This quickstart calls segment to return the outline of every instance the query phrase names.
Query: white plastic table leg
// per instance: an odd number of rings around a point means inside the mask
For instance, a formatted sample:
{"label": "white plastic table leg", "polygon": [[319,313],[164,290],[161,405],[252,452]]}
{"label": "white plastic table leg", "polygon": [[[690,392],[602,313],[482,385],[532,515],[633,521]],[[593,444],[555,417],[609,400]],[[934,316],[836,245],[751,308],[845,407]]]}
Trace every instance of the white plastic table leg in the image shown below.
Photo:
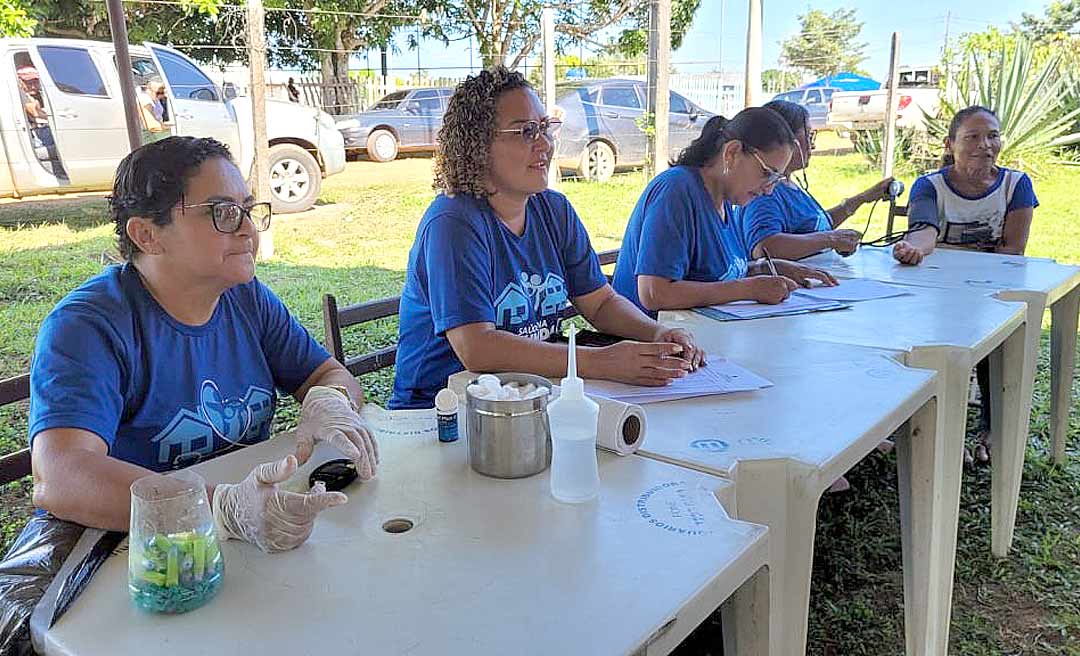
{"label": "white plastic table leg", "polygon": [[1051,306],[1052,319],[1051,336],[1051,430],[1054,463],[1063,463],[1065,459],[1068,434],[1078,325],[1078,310],[1080,310],[1080,287],[1076,287]]}
{"label": "white plastic table leg", "polygon": [[[806,645],[809,599],[818,502],[823,491],[812,478],[811,472],[797,464],[780,461],[742,463],[738,473],[738,518],[769,526],[770,610],[770,653],[774,656],[804,656]],[[787,487],[778,490],[777,481],[789,480]],[[798,477],[798,469],[806,470],[806,477]]]}
{"label": "white plastic table leg", "polygon": [[739,656],[769,656],[770,572],[769,568],[762,568],[742,585],[722,607],[722,618],[724,630],[724,653]]}
{"label": "white plastic table leg", "polygon": [[[937,399],[931,399],[907,423],[897,446],[898,479],[903,557],[905,629],[908,656],[927,656],[946,653],[951,605],[952,568],[959,503],[959,487],[950,488],[950,493],[934,487],[934,472],[945,465],[954,465],[958,451],[941,429],[942,417],[938,414]],[[950,572],[947,576],[942,575],[943,570]]]}
{"label": "white plastic table leg", "polygon": [[[946,654],[955,564],[955,547],[957,540],[959,503],[963,469],[963,452],[966,428],[967,398],[972,364],[970,356],[963,350],[946,347],[930,347],[917,349],[908,356],[908,366],[935,369],[938,373],[937,419],[935,424],[938,433],[932,439],[935,445],[933,457],[920,451],[929,440],[921,440],[910,458],[921,467],[927,457],[932,457],[933,471],[940,486],[934,493],[932,517],[926,519],[931,531],[930,548],[931,557],[937,568],[936,610],[929,615],[944,618],[942,628],[928,628],[936,634],[936,643],[940,649],[931,653]],[[918,423],[925,430],[929,420],[923,417]],[[914,532],[912,538],[917,545],[919,532]],[[914,546],[912,553],[919,553]]]}
{"label": "white plastic table leg", "polygon": [[990,355],[991,426],[992,434],[992,506],[991,511],[992,553],[999,558],[1008,554],[1012,541],[1027,441],[1029,413],[1024,410],[1031,405],[1023,400],[1023,391],[1028,388],[1026,381],[1027,375],[1024,358],[1027,338],[1022,331],[1017,331]]}

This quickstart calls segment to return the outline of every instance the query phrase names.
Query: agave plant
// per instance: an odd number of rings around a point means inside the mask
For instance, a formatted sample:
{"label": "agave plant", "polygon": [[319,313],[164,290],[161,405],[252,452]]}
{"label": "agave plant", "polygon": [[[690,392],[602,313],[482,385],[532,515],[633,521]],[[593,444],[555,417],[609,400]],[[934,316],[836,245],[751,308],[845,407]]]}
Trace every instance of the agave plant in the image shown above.
{"label": "agave plant", "polygon": [[1013,46],[1005,45],[996,53],[972,54],[967,66],[956,76],[954,86],[943,95],[938,117],[927,117],[928,132],[941,144],[947,135],[949,123],[956,112],[969,105],[982,105],[995,111],[1001,123],[1002,148],[999,159],[1004,164],[1030,168],[1033,163],[1046,159],[1057,147],[1080,142],[1080,132],[1073,132],[1080,109],[1066,100],[1076,91],[1075,77],[1061,72],[1061,52],[1054,53],[1038,67],[1033,63],[1033,46],[1027,39],[1018,39]]}

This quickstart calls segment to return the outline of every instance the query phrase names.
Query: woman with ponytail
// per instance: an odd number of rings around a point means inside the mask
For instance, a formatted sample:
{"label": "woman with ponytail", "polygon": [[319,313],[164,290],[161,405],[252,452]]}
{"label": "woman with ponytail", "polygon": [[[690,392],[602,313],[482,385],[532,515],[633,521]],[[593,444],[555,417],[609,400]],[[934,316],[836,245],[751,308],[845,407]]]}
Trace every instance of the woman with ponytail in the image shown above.
{"label": "woman with ponytail", "polygon": [[614,274],[613,287],[653,317],[662,309],[681,309],[748,300],[774,304],[782,302],[798,285],[809,286],[812,278],[830,286],[836,282],[827,272],[783,260],[774,260],[775,276],[765,261],[751,261],[732,209],[768,192],[783,179],[794,149],[794,136],[785,121],[776,112],[759,106],[743,110],[730,120],[716,115],[704,125],[701,135],[686,148],[668,170],[656,176],[646,187],[630,217]]}

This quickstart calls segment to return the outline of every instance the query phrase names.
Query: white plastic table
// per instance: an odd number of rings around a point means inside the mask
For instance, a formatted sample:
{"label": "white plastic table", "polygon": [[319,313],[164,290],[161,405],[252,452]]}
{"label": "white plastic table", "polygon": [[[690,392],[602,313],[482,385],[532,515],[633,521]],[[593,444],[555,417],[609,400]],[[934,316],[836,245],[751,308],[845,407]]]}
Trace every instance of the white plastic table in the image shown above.
{"label": "white plastic table", "polygon": [[[1033,334],[1037,341],[1040,325],[1027,323],[1024,303],[1000,301],[981,289],[958,288],[948,289],[909,286],[901,288],[910,295],[855,303],[847,310],[814,313],[727,324],[725,330],[745,330],[763,341],[804,338],[901,351],[905,365],[938,371],[941,384],[939,403],[943,413],[948,452],[943,462],[955,464],[946,485],[959,487],[962,477],[962,451],[965,435],[970,372],[984,357],[991,356],[991,381],[993,418],[992,551],[996,556],[1005,557],[1011,547],[1028,433],[1031,402],[1032,365],[1024,354]],[[714,327],[695,319],[692,328],[703,326]]]}
{"label": "white plastic table", "polygon": [[947,632],[952,579],[942,575],[955,557],[954,539],[959,500],[957,490],[943,485],[946,470],[937,402],[938,385],[935,372],[907,368],[896,361],[896,353],[801,339],[771,339],[757,335],[748,321],[739,328],[702,317],[691,319],[698,341],[713,357],[727,356],[771,380],[776,386],[759,391],[645,405],[649,430],[640,454],[728,478],[735,483],[734,516],[768,526],[772,580],[771,642],[773,655],[792,656],[805,654],[814,539],[819,498],[828,487],[905,422],[909,428],[897,444],[902,536],[907,654],[941,654]]}
{"label": "white plastic table", "polygon": [[1022,301],[1028,303],[1028,323],[1035,327],[1026,358],[1033,376],[1038,355],[1042,318],[1047,306],[1051,311],[1051,430],[1053,461],[1060,463],[1065,459],[1071,405],[1080,300],[1080,267],[1059,264],[1051,259],[981,253],[955,249],[937,249],[918,266],[899,265],[891,256],[891,249],[863,247],[853,256],[842,258],[831,252],[806,259],[806,263],[825,267],[839,277],[862,277],[910,285],[953,288],[973,288],[995,293],[1001,300]]}
{"label": "white plastic table", "polygon": [[[728,484],[713,477],[642,458],[600,454],[601,497],[583,506],[564,506],[551,499],[547,473],[509,482],[474,474],[466,464],[467,442],[440,445],[433,435],[434,415],[428,412],[425,430],[417,432],[405,420],[380,438],[381,468],[377,480],[348,487],[349,504],[323,512],[309,541],[294,551],[269,555],[236,540],[223,543],[226,578],[220,596],[201,609],[179,616],[157,616],[134,609],[127,594],[127,553],[109,559],[77,602],[47,635],[46,653],[83,656],[152,653],[156,655],[267,654],[665,654],[733,594],[739,601],[738,654],[766,654],[768,586],[766,528],[728,519],[714,494]],[[237,480],[259,462],[282,457],[293,449],[292,437],[282,436],[198,466],[208,480]],[[399,518],[415,523],[411,530],[396,535],[382,529],[386,521]],[[321,445],[307,467],[338,455]]]}

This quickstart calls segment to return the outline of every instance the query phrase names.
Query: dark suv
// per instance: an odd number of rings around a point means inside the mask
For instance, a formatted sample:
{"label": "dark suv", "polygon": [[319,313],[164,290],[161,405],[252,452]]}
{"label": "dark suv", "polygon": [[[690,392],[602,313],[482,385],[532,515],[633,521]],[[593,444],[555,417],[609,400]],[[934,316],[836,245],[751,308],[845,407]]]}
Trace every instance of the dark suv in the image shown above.
{"label": "dark suv", "polygon": [[454,89],[444,87],[401,90],[388,94],[366,110],[357,114],[339,116],[336,120],[336,127],[343,135],[347,152],[354,153],[365,152],[370,159],[379,162],[394,160],[399,152],[433,151],[449,98]]}
{"label": "dark suv", "polygon": [[[584,81],[559,88],[557,92],[558,104],[565,114],[558,147],[559,169],[572,171],[584,179],[603,181],[609,179],[616,169],[631,168],[645,164],[649,136],[641,129],[647,97],[646,85],[642,80],[611,78]],[[673,158],[699,135],[704,124],[714,114],[701,108],[680,94],[672,91],[670,95],[669,134],[669,152]]]}

